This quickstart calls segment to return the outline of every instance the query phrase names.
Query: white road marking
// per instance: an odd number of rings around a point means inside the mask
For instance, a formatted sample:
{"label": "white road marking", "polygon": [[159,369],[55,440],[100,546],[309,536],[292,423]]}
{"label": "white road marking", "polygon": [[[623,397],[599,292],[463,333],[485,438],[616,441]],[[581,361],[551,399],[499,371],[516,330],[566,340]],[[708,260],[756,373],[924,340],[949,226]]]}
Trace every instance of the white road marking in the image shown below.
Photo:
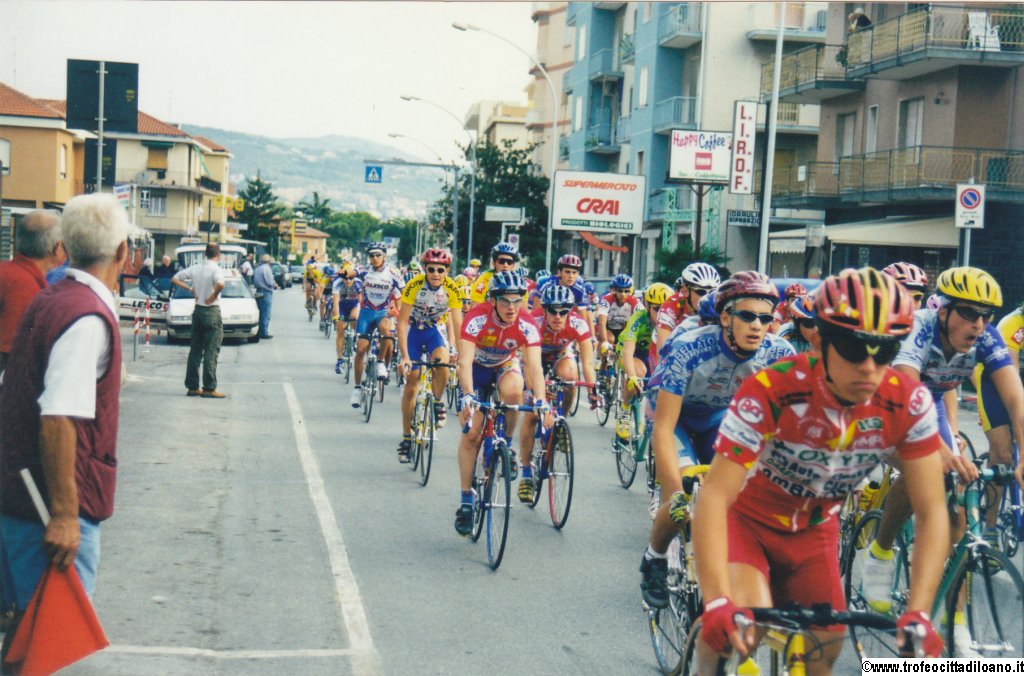
{"label": "white road marking", "polygon": [[350,641],[353,670],[357,674],[380,674],[379,657],[374,646],[360,592],[349,563],[342,534],[327,496],[317,460],[312,450],[300,406],[293,385],[284,382],[283,386],[292,417],[293,428],[300,461],[326,544],[335,585],[336,601],[340,608],[343,627]]}
{"label": "white road marking", "polygon": [[174,647],[123,645],[112,645],[103,650],[103,654],[110,653],[136,655],[164,656],[201,657],[224,660],[300,659],[305,658],[330,658],[354,656],[357,651],[350,649],[307,649],[285,650],[218,650],[188,647]]}

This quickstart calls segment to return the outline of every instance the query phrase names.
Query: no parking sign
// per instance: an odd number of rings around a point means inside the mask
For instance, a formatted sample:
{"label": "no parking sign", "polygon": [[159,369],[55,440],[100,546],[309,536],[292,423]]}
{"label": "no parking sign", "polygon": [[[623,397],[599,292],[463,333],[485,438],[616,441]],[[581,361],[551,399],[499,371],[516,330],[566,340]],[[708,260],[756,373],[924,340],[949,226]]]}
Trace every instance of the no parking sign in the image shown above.
{"label": "no parking sign", "polygon": [[985,185],[971,184],[957,184],[955,215],[955,225],[959,228],[965,228],[980,229],[984,227]]}

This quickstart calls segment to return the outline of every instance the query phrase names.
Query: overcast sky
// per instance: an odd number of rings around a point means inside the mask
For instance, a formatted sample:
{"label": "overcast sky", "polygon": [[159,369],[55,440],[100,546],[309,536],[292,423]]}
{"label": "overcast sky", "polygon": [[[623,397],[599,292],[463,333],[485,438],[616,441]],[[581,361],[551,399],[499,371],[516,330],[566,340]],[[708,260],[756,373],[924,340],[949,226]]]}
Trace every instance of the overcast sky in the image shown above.
{"label": "overcast sky", "polygon": [[531,53],[536,53],[536,29],[530,19],[531,2],[63,2],[0,0],[0,80],[36,98],[66,98],[66,58],[139,62],[140,109],[165,121],[190,123],[279,137],[337,134],[357,136],[394,145],[411,154],[427,157],[428,152],[415,142],[387,137],[392,132],[415,137],[448,159],[456,155],[455,141],[467,137],[452,118],[427,104],[400,100],[404,93],[429,99],[463,117],[471,104],[479,100],[525,101],[531,61],[522,53],[488,34],[456,31],[450,23],[461,20],[494,31]]}

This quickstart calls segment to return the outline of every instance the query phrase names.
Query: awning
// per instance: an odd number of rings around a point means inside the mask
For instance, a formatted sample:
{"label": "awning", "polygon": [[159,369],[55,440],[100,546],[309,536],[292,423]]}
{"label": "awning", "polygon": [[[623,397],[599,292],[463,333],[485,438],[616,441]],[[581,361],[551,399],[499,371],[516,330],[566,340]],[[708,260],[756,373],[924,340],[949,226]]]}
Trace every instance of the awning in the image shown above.
{"label": "awning", "polygon": [[592,245],[600,249],[616,252],[620,252],[625,253],[629,251],[628,247],[612,245],[604,242],[590,232],[586,231],[578,231],[579,236]]}
{"label": "awning", "polygon": [[[803,253],[806,248],[806,237],[790,238],[792,237],[778,238],[769,240],[769,248],[771,253],[782,254],[788,254]],[[780,234],[789,234],[788,233],[778,233]]]}
{"label": "awning", "polygon": [[[879,246],[902,246],[928,248],[957,248],[959,244],[959,234],[953,223],[953,216],[933,218],[896,217],[877,220],[826,226],[826,238],[834,244],[874,245]],[[806,228],[770,233],[770,250],[774,253],[796,253],[804,250],[803,246],[796,250],[795,240],[806,240]],[[789,240],[788,244],[780,243]]]}

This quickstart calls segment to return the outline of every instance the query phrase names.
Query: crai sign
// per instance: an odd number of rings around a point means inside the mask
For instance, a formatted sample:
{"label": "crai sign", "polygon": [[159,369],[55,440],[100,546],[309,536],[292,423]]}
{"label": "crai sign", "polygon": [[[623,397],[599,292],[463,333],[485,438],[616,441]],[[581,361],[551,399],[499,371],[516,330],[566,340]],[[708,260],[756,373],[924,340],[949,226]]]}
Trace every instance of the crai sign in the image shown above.
{"label": "crai sign", "polygon": [[553,229],[597,232],[620,235],[639,234],[643,226],[646,191],[646,176],[633,175],[569,171],[556,171],[553,204]]}

